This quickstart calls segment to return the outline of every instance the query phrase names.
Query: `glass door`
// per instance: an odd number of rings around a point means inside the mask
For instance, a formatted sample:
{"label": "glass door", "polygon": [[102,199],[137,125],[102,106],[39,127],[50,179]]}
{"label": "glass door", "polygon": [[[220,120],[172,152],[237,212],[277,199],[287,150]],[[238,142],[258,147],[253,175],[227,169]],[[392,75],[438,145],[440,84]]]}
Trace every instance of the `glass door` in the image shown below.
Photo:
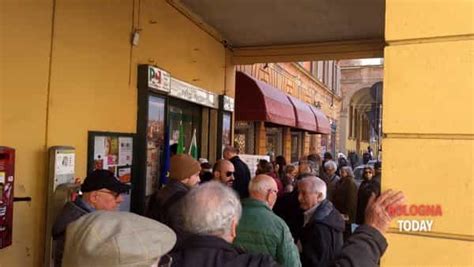
{"label": "glass door", "polygon": [[163,153],[164,146],[165,122],[165,98],[150,95],[148,99],[148,119],[146,133],[146,185],[145,196],[150,196],[158,187],[160,171],[161,171],[161,160]]}
{"label": "glass door", "polygon": [[[200,151],[201,129],[201,118],[202,114],[201,107],[197,105],[177,99],[173,99],[169,98],[169,116],[170,138],[170,145],[178,143],[179,138],[180,134],[184,135],[184,145],[185,153],[189,153],[190,148],[194,132],[196,133],[196,141],[198,149],[198,156]],[[180,132],[180,125],[182,125],[183,130],[181,134]]]}

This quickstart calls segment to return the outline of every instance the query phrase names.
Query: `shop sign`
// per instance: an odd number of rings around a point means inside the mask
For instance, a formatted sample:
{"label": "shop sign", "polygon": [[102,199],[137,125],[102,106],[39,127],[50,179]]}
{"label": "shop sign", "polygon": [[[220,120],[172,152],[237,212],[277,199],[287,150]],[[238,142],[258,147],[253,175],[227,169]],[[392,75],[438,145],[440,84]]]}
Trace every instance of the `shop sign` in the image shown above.
{"label": "shop sign", "polygon": [[148,87],[159,91],[163,91],[169,93],[170,91],[170,85],[171,77],[169,73],[156,67],[149,66],[148,71]]}
{"label": "shop sign", "polygon": [[169,95],[195,103],[213,108],[218,108],[218,104],[217,95],[211,92],[205,90],[198,87],[171,77],[171,90]]}
{"label": "shop sign", "polygon": [[228,96],[223,95],[223,108],[225,111],[234,112],[234,99]]}

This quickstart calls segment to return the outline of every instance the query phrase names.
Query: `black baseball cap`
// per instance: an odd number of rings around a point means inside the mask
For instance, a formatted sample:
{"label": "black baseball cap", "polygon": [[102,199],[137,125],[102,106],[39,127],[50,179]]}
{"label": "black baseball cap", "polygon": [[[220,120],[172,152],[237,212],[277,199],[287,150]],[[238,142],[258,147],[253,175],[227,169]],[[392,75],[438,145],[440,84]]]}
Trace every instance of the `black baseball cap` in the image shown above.
{"label": "black baseball cap", "polygon": [[95,170],[89,174],[85,179],[81,187],[81,192],[87,192],[96,191],[102,189],[107,189],[114,192],[119,193],[119,194],[128,192],[132,186],[120,182],[111,171],[105,170]]}

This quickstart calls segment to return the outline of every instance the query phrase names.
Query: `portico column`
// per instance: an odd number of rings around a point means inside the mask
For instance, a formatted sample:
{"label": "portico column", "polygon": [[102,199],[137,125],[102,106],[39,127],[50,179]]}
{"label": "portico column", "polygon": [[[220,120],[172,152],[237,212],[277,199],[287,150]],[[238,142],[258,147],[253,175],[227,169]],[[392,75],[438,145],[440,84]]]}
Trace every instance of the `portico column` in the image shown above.
{"label": "portico column", "polygon": [[433,226],[430,232],[399,232],[397,221],[393,222],[388,238],[389,248],[381,262],[382,266],[473,266],[474,235],[473,218],[474,211],[473,198],[474,107],[474,43],[473,2],[468,0],[433,1],[411,0],[386,0],[385,36],[387,45],[384,55],[385,61],[383,129],[384,131],[382,188],[394,188],[403,190],[408,200],[408,204],[439,204],[442,208],[442,216],[434,217],[416,216],[415,220],[433,220]]}

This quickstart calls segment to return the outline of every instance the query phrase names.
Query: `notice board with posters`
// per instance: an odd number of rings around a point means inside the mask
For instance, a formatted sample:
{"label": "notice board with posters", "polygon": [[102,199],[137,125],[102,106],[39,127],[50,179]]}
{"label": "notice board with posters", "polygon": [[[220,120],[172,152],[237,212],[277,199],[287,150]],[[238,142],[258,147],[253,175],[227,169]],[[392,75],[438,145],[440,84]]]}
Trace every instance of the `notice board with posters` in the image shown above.
{"label": "notice board with posters", "polygon": [[[133,149],[135,134],[129,133],[105,132],[100,132],[90,131],[88,134],[88,160],[87,169],[89,173],[97,169],[105,169],[113,172],[118,179],[123,183],[131,185],[132,181],[132,176],[134,172]],[[118,209],[122,211],[130,211],[130,194],[124,194],[124,200]]]}

